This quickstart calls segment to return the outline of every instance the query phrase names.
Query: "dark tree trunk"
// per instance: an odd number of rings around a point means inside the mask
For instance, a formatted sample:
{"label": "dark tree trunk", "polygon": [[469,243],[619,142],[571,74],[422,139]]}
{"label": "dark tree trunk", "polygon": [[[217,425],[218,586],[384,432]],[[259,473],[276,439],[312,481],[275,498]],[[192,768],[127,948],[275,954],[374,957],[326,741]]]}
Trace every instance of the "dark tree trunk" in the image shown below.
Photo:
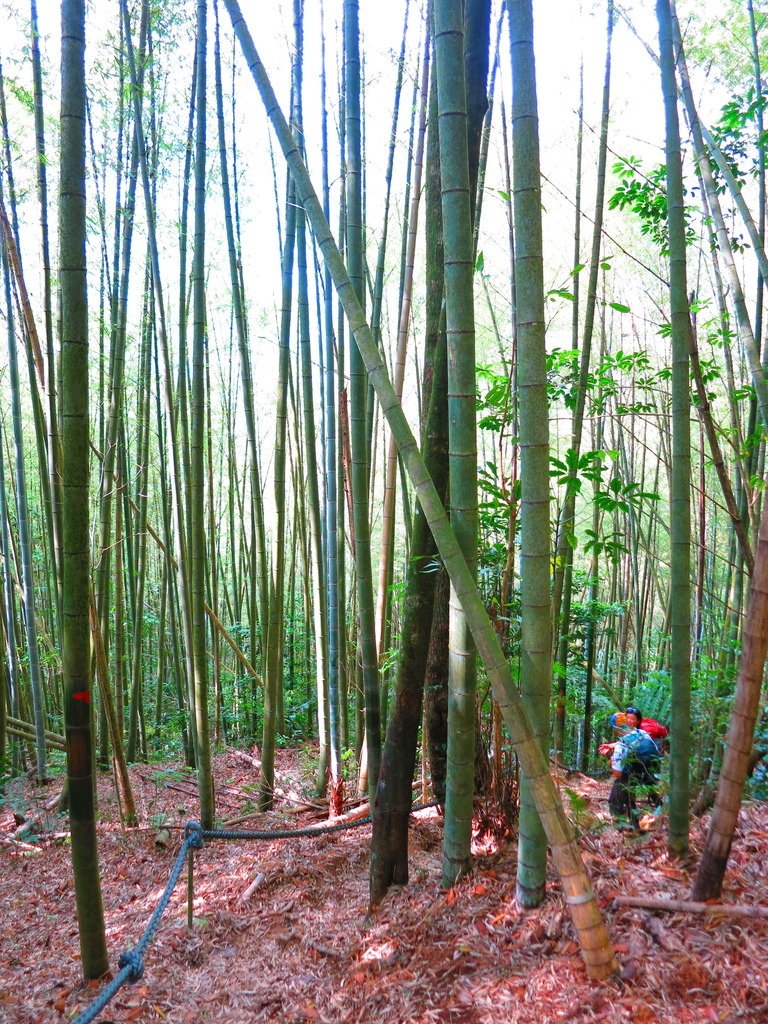
{"label": "dark tree trunk", "polygon": [[[411,556],[407,574],[398,671],[373,812],[374,816],[370,877],[371,906],[378,905],[391,884],[407,882],[408,824],[425,674],[433,614],[436,547],[418,502],[415,506],[411,536]],[[438,159],[436,94],[433,81],[430,98],[426,175],[427,322],[422,393],[428,412],[422,442],[424,457],[443,501],[447,487],[447,376],[445,324],[441,312],[443,293],[443,258],[439,163]],[[447,625],[447,602],[442,614]]]}
{"label": "dark tree trunk", "polygon": [[449,594],[449,581],[447,571],[442,566],[437,574],[432,625],[428,654],[424,688],[425,692],[426,728],[426,750],[430,769],[432,792],[435,799],[444,805],[447,760],[448,703],[447,682],[448,608]]}

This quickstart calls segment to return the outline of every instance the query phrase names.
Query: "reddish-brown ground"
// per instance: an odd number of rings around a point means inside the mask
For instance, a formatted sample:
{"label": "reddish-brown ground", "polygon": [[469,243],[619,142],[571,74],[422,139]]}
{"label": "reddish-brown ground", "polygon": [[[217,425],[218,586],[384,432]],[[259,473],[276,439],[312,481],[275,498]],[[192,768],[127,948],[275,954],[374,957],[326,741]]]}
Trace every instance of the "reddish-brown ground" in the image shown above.
{"label": "reddish-brown ground", "polygon": [[[366,917],[369,825],[333,836],[277,841],[210,842],[196,858],[195,929],[187,931],[184,875],[147,957],[144,978],[122,989],[98,1020],[105,1023],[168,1021],[172,1024],[280,1022],[467,1024],[586,1022],[768,1024],[768,920],[645,912],[616,905],[615,894],[688,898],[689,876],[666,860],[662,833],[633,837],[606,827],[606,786],[575,775],[560,782],[587,799],[580,811],[584,852],[622,963],[624,979],[602,984],[588,982],[555,878],[545,906],[524,914],[514,905],[514,846],[479,845],[475,876],[446,893],[439,888],[441,824],[433,811],[420,812],[412,826],[411,884],[393,892],[372,920]],[[0,1020],[22,1024],[70,1020],[89,1003],[99,986],[80,983],[78,942],[65,820],[48,817],[48,837],[28,849],[7,842],[15,826],[7,809],[0,817]],[[155,849],[156,828],[123,831],[114,820],[115,806],[107,778],[101,780],[99,837],[104,901],[111,963],[137,940],[165,884],[182,833],[173,831],[166,850]],[[724,901],[768,906],[768,805],[745,805],[727,879]],[[163,812],[179,824],[196,814],[196,802],[177,772],[163,775],[157,765],[131,769],[142,821],[148,826]],[[249,767],[227,752],[215,758],[217,784],[230,787],[221,815],[233,816],[240,807],[236,792],[255,780]],[[248,820],[246,827],[294,827],[317,818],[280,812]],[[240,897],[259,872],[266,878],[246,902]],[[279,766],[285,773],[295,768],[295,756],[283,750]],[[706,822],[695,824],[694,851],[700,850]],[[17,807],[30,792],[16,792]]]}

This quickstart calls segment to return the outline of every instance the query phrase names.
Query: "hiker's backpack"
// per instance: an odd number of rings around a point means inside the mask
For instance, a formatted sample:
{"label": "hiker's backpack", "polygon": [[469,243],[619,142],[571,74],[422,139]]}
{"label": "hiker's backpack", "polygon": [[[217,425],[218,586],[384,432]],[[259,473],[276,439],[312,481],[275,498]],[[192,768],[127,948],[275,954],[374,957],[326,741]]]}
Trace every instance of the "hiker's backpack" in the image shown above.
{"label": "hiker's backpack", "polygon": [[658,761],[660,756],[659,750],[656,744],[650,736],[641,729],[633,730],[622,736],[619,742],[629,749],[629,751],[646,764],[651,764]]}

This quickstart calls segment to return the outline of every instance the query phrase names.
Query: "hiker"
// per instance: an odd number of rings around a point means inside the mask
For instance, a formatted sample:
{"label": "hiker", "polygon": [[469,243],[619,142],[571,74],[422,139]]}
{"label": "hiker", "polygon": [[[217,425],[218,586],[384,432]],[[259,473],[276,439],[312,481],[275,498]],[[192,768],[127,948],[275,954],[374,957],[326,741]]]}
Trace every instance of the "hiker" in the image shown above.
{"label": "hiker", "polygon": [[655,787],[660,754],[657,745],[648,733],[641,728],[642,714],[636,707],[627,707],[622,735],[613,743],[603,744],[599,749],[601,754],[610,755],[614,781],[609,797],[609,808],[616,818],[627,818],[633,825],[637,823],[635,787],[639,785],[650,787],[648,794],[649,801],[654,808],[662,804]]}

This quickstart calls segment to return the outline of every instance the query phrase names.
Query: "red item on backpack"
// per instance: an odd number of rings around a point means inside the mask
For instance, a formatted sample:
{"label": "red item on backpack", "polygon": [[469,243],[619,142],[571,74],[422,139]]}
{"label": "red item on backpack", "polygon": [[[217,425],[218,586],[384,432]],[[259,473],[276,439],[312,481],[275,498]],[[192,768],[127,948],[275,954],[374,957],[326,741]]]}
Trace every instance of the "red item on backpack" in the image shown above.
{"label": "red item on backpack", "polygon": [[649,718],[643,718],[640,728],[644,730],[654,740],[663,739],[668,736],[668,732],[667,728],[657,721]]}

